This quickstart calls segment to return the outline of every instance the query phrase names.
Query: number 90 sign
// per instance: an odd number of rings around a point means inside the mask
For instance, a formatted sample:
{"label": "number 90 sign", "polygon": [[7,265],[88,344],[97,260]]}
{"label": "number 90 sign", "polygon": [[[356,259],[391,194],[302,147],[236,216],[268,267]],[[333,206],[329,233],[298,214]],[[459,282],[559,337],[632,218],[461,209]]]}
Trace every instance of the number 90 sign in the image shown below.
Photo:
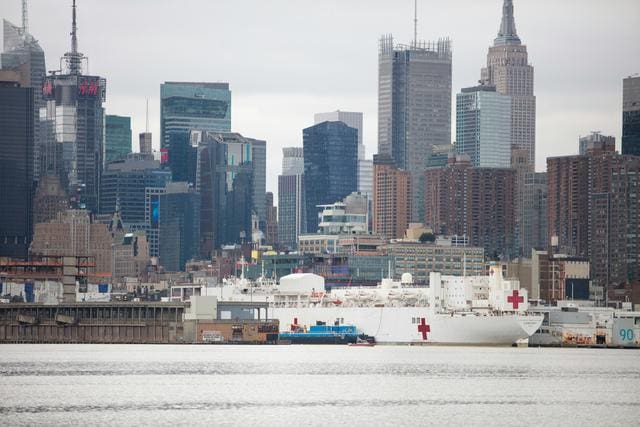
{"label": "number 90 sign", "polygon": [[634,339],[634,331],[631,329],[620,329],[619,334],[620,338],[624,341],[630,341]]}

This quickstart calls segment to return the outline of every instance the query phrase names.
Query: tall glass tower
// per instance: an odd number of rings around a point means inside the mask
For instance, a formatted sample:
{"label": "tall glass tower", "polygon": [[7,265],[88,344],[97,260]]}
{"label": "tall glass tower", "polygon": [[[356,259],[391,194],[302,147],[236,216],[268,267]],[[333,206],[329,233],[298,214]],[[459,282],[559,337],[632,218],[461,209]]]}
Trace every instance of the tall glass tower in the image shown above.
{"label": "tall glass tower", "polygon": [[94,212],[98,212],[99,194],[99,185],[103,167],[104,143],[104,112],[103,103],[106,99],[106,80],[98,76],[89,76],[82,73],[82,64],[86,57],[78,51],[76,19],[76,6],[74,0],[71,39],[71,51],[64,54],[63,58],[66,68],[63,74],[53,73],[46,77],[42,85],[42,95],[46,105],[40,110],[41,138],[47,148],[42,172],[57,174],[70,198],[72,208],[88,209]]}
{"label": "tall glass tower", "polygon": [[357,167],[358,133],[356,129],[348,126],[342,122],[324,122],[303,130],[304,170],[304,187],[306,210],[306,233],[315,233],[318,229],[318,215],[320,211],[319,205],[331,204],[341,200],[352,192],[357,191]]}
{"label": "tall glass tower", "polygon": [[461,154],[466,154],[470,157],[472,165],[476,167],[505,168],[511,167],[511,99],[508,95],[504,95],[496,92],[494,86],[479,86],[468,88],[463,88],[456,98],[456,151]]}
{"label": "tall glass tower", "polygon": [[423,219],[424,180],[423,176],[433,145],[451,144],[452,57],[449,39],[441,39],[436,42],[419,42],[415,39],[411,45],[394,45],[392,35],[382,37],[380,42],[379,59],[378,104],[378,154],[385,154],[393,158],[398,168],[408,171],[411,177],[412,206],[411,219],[417,222]]}
{"label": "tall glass tower", "polygon": [[195,163],[197,155],[197,147],[189,143],[189,132],[193,130],[221,132],[231,132],[231,93],[228,83],[186,82],[165,82],[161,87],[161,132],[160,136],[161,150],[167,159],[175,180],[183,180],[195,183]]}
{"label": "tall glass tower", "polygon": [[22,27],[18,27],[7,20],[3,20],[3,51],[0,57],[0,67],[4,70],[14,70],[20,74],[20,86],[36,88],[33,92],[34,99],[33,124],[34,145],[33,150],[33,176],[36,181],[40,177],[41,153],[45,150],[41,146],[39,115],[39,111],[45,104],[40,89],[46,73],[44,52],[35,38],[28,32],[26,3],[23,3]]}

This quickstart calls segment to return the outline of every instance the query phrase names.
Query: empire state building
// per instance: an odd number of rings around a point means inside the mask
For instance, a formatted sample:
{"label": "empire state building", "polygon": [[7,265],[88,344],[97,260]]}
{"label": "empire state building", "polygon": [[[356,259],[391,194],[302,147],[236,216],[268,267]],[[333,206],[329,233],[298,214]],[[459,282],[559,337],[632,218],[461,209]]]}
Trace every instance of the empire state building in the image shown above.
{"label": "empire state building", "polygon": [[504,0],[501,25],[498,34],[488,52],[487,59],[487,67],[481,70],[481,80],[483,84],[495,86],[498,93],[510,95],[512,99],[511,120],[511,139],[512,149],[527,149],[529,164],[532,172],[535,167],[535,145],[536,101],[533,93],[534,85],[534,69],[528,62],[527,47],[521,43],[516,31],[512,0]]}

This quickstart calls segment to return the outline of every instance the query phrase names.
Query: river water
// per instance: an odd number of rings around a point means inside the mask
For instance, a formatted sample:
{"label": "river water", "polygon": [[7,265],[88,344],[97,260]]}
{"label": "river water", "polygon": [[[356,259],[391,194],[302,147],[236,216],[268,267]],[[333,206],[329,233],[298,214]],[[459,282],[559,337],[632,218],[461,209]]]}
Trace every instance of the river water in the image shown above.
{"label": "river water", "polygon": [[260,425],[521,425],[525,424],[564,425],[638,425],[640,418],[640,350],[380,346],[369,348],[336,346],[39,345],[0,345],[0,425]]}

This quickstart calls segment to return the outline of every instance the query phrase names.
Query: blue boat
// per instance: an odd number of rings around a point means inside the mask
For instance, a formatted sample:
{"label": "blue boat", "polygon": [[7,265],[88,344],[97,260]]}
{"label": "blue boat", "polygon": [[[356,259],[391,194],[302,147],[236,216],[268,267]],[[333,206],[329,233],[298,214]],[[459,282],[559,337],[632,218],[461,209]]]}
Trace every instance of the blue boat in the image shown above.
{"label": "blue boat", "polygon": [[293,344],[346,344],[358,342],[358,339],[369,339],[364,334],[360,334],[355,326],[347,325],[315,325],[310,327],[308,331],[300,327],[293,328],[292,331],[283,332],[279,334],[279,340]]}

